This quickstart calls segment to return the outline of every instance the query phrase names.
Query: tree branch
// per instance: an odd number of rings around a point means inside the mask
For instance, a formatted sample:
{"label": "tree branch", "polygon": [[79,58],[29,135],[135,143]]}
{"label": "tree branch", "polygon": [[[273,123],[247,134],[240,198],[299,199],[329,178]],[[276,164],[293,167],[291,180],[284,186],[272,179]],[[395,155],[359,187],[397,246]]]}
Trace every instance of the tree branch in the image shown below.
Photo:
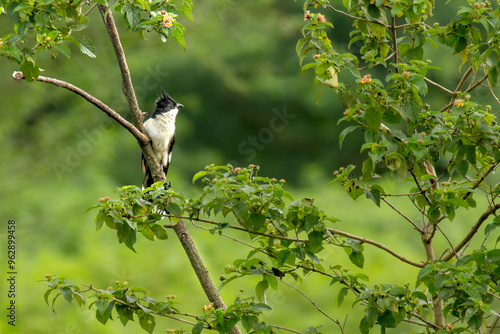
{"label": "tree branch", "polygon": [[[101,101],[83,90],[67,82],[53,78],[40,76],[35,80],[37,81],[47,83],[66,89],[75,93],[79,95],[89,102],[91,103],[104,112],[110,117],[117,121],[121,125],[126,129],[140,142],[146,143],[149,142],[149,137],[143,133],[139,131],[136,127],[125,119],[123,117]],[[17,71],[13,73],[13,78],[16,80],[21,80],[25,79],[21,71]]]}
{"label": "tree branch", "polygon": [[141,111],[137,101],[125,55],[115,23],[113,18],[112,11],[105,6],[101,5],[98,5],[102,17],[107,30],[117,59],[121,74],[122,80],[122,90],[127,100],[133,120],[135,125],[141,132],[145,132],[142,123]]}
{"label": "tree branch", "polygon": [[[210,302],[213,303],[216,308],[221,308],[226,309],[226,305],[218,293],[216,288],[202,259],[182,219],[172,227],[182,245],[203,289]],[[234,326],[230,333],[237,334],[241,334],[241,332],[237,326]]]}
{"label": "tree branch", "polygon": [[386,246],[375,241],[368,239],[355,235],[345,232],[330,228],[327,229],[333,234],[336,234],[344,236],[353,239],[358,240],[365,243],[370,244],[378,248],[383,250],[402,261],[406,263],[419,268],[423,268],[425,266],[424,264],[415,262],[404,257],[400,255]]}
{"label": "tree branch", "polygon": [[[254,232],[242,227],[235,226],[229,225],[228,228],[237,230],[245,232],[252,234],[263,236],[276,239],[298,242],[309,242],[309,240],[307,239],[301,239],[276,235],[272,235],[260,232]],[[177,218],[192,220],[200,222],[207,223],[214,225],[219,225],[219,223],[215,221],[199,218],[192,218],[185,216],[180,216],[178,217],[174,215],[170,214],[164,214],[162,215],[166,217]],[[173,225],[164,225],[164,227],[173,227]]]}
{"label": "tree branch", "polygon": [[[137,101],[130,74],[125,55],[115,23],[112,13],[106,6],[98,5],[99,10],[106,28],[116,56],[120,70],[122,79],[122,90],[128,103],[133,122],[137,129],[143,133],[146,133],[142,121],[142,114]],[[152,175],[154,181],[165,181],[166,177],[155,155],[149,142],[144,142],[140,141],[139,143],[145,159]]]}
{"label": "tree branch", "polygon": [[500,202],[491,207],[479,217],[478,221],[474,225],[469,232],[459,244],[454,248],[452,252],[447,255],[443,257],[443,261],[448,261],[452,259],[473,237],[477,232],[486,219],[492,214],[494,214],[500,207]]}

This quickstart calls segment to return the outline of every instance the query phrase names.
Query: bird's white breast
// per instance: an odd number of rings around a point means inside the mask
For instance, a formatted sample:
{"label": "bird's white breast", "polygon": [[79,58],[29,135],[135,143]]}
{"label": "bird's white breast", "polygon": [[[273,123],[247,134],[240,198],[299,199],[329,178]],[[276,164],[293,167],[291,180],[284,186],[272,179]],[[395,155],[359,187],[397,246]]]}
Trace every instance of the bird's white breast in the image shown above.
{"label": "bird's white breast", "polygon": [[167,166],[170,160],[169,153],[169,147],[175,133],[175,119],[178,112],[177,108],[165,113],[156,115],[155,118],[148,119],[144,124],[145,129],[152,142],[155,153],[158,160],[163,166]]}

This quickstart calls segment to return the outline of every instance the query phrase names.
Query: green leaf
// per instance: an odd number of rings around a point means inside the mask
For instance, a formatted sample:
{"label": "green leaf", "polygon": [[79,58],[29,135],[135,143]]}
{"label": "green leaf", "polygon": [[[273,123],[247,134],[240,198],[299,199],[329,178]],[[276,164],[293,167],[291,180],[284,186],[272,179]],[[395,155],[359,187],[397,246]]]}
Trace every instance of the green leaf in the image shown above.
{"label": "green leaf", "polygon": [[193,178],[192,181],[194,184],[196,180],[210,173],[209,171],[201,171],[197,173],[196,173]]}
{"label": "green leaf", "polygon": [[203,324],[202,323],[198,323],[194,325],[192,330],[192,334],[200,334],[204,328]]}
{"label": "green leaf", "polygon": [[73,296],[74,298],[77,302],[80,307],[85,304],[85,296],[81,294],[81,293],[77,291],[73,291]]}
{"label": "green leaf", "polygon": [[323,249],[322,245],[323,241],[323,232],[319,231],[313,231],[308,234],[308,239],[309,241],[307,245],[307,250],[313,253],[315,253],[319,252]]}
{"label": "green leaf", "polygon": [[390,310],[386,310],[385,312],[378,316],[377,320],[380,326],[388,328],[394,328],[398,325],[396,324],[398,323],[396,319],[397,315],[396,313]]}
{"label": "green leaf", "polygon": [[483,317],[477,314],[476,314],[472,316],[467,322],[471,329],[475,331],[479,331],[481,328],[484,322]]}
{"label": "green leaf", "polygon": [[339,142],[340,148],[342,148],[342,144],[344,140],[347,135],[348,134],[355,130],[356,129],[360,127],[358,126],[348,126],[341,132],[339,138]]}
{"label": "green leaf", "polygon": [[339,292],[338,297],[338,306],[339,306],[343,303],[344,299],[344,298],[348,293],[349,289],[347,287],[343,287]]}
{"label": "green leaf", "polygon": [[418,47],[408,49],[406,53],[406,57],[410,60],[422,60],[423,58],[424,51],[422,47],[420,46],[416,46]]}
{"label": "green leaf", "polygon": [[61,287],[57,288],[59,289],[65,300],[71,303],[71,302],[73,298],[72,289],[69,287]]}
{"label": "green leaf", "polygon": [[241,322],[243,326],[247,332],[250,332],[254,325],[254,324],[258,323],[258,317],[254,315],[245,315],[241,317]]}
{"label": "green leaf", "polygon": [[368,12],[369,15],[374,19],[380,18],[381,12],[377,5],[373,4],[369,4],[367,8]]}
{"label": "green leaf", "polygon": [[96,308],[99,313],[103,314],[108,310],[110,303],[109,301],[101,300],[97,300],[95,303]]}
{"label": "green leaf", "polygon": [[365,189],[364,191],[365,197],[371,200],[379,207],[380,207],[380,201],[381,197],[380,190],[378,189],[369,189],[371,190]]}
{"label": "green leaf", "polygon": [[21,64],[21,70],[26,81],[33,81],[37,79],[39,75],[39,69],[37,64],[31,60],[25,59]]}
{"label": "green leaf", "polygon": [[422,268],[419,272],[417,276],[417,286],[418,286],[421,280],[434,271],[434,270],[431,266],[427,266],[423,268]]}
{"label": "green leaf", "polygon": [[296,50],[297,56],[300,56],[302,49],[307,41],[308,41],[308,38],[303,38],[299,40],[296,45]]}
{"label": "green leaf", "polygon": [[365,120],[367,124],[367,125],[370,129],[377,130],[381,127],[380,126],[382,119],[382,113],[372,106],[368,106],[366,110],[365,116]]}
{"label": "green leaf", "polygon": [[431,205],[433,206],[430,206],[427,212],[427,215],[429,219],[429,221],[433,223],[436,222],[440,215],[439,207],[435,205]]}
{"label": "green leaf", "polygon": [[80,31],[85,29],[88,25],[90,20],[89,19],[89,18],[83,15],[82,15],[80,16],[79,16],[77,21],[76,23],[72,28],[73,31]]}
{"label": "green leaf", "polygon": [[82,40],[78,43],[80,43],[80,49],[82,53],[92,58],[95,58],[95,47],[91,40],[86,36],[84,36]]}
{"label": "green leaf", "polygon": [[369,181],[373,178],[374,168],[372,159],[368,159],[363,162],[363,163],[362,169],[363,181]]}
{"label": "green leaf", "polygon": [[488,74],[488,81],[492,88],[493,89],[495,88],[497,83],[498,77],[498,70],[497,66],[493,66],[489,69]]}
{"label": "green leaf", "polygon": [[465,151],[467,159],[471,165],[475,165],[476,163],[476,146],[474,145],[466,145],[465,147]]}
{"label": "green leaf", "polygon": [[182,46],[185,51],[186,49],[186,43],[184,39],[184,35],[183,30],[177,27],[177,25],[181,25],[179,23],[175,22],[176,26],[176,29],[173,31],[172,36],[178,43],[178,44]]}
{"label": "green leaf", "polygon": [[370,327],[368,325],[367,320],[366,318],[362,318],[359,325],[359,329],[361,334],[369,334],[370,331]]}
{"label": "green leaf", "polygon": [[192,8],[189,4],[188,2],[184,2],[183,6],[178,10],[190,21],[193,22],[194,20],[194,18],[192,12]]}
{"label": "green leaf", "polygon": [[96,315],[96,319],[103,324],[107,324],[105,323],[110,319],[111,315],[111,310],[113,306],[109,301],[107,301],[99,300],[95,302],[96,308],[97,306]]}
{"label": "green leaf", "polygon": [[180,217],[182,213],[182,208],[177,204],[173,202],[170,202],[166,207],[167,211],[171,214],[177,217]]}
{"label": "green leaf", "polygon": [[155,318],[150,314],[145,314],[145,316],[141,317],[139,317],[139,322],[141,327],[147,332],[151,334],[152,333],[154,329],[156,324],[155,322]]}
{"label": "green leaf", "polygon": [[127,321],[133,321],[133,311],[128,307],[120,304],[116,304],[115,307],[116,310],[118,314],[119,318],[121,322],[124,326],[129,322]]}
{"label": "green leaf", "polygon": [[254,312],[263,312],[261,311],[271,310],[271,307],[263,303],[251,303],[248,309]]}
{"label": "green leaf", "polygon": [[456,165],[457,171],[462,175],[460,176],[465,177],[467,173],[469,168],[469,164],[467,160],[460,160]]}
{"label": "green leaf", "polygon": [[160,240],[164,240],[168,239],[168,235],[164,227],[161,226],[157,224],[155,224],[150,227],[155,236]]}
{"label": "green leaf", "polygon": [[263,301],[265,297],[265,293],[269,286],[269,284],[267,280],[264,279],[258,283],[255,288],[257,297],[260,300],[258,301]]}
{"label": "green leaf", "polygon": [[492,250],[487,252],[487,258],[488,262],[492,263],[499,262],[500,260],[500,249],[494,249]]}
{"label": "green leaf", "polygon": [[124,9],[126,15],[125,16],[129,25],[131,30],[134,30],[139,23],[140,21],[141,12],[141,8],[137,7],[133,5],[125,4]]}
{"label": "green leaf", "polygon": [[250,231],[257,231],[264,227],[266,220],[266,216],[255,212],[252,212],[249,216],[248,222],[244,224]]}
{"label": "green leaf", "polygon": [[294,265],[294,258],[290,250],[286,249],[287,250],[281,250],[277,255],[277,260],[278,266],[282,266],[286,263],[291,264],[289,265]]}
{"label": "green leaf", "polygon": [[48,299],[52,291],[54,291],[53,289],[49,289],[45,292],[44,297],[44,299],[47,305],[50,306],[49,301],[48,303]]}
{"label": "green leaf", "polygon": [[455,54],[459,53],[465,49],[468,45],[467,39],[463,37],[459,37],[459,38],[455,45],[454,50],[454,54]]}
{"label": "green leaf", "polygon": [[68,44],[64,43],[57,43],[59,44],[55,44],[55,48],[65,56],[69,59],[71,58],[71,50]]}
{"label": "green leaf", "polygon": [[489,234],[492,231],[499,227],[500,227],[500,216],[496,216],[493,221],[493,223],[489,224],[485,227],[485,232],[484,230],[485,235]]}
{"label": "green leaf", "polygon": [[355,265],[360,268],[362,269],[364,265],[364,256],[362,252],[359,252],[353,251],[349,256],[350,261]]}
{"label": "green leaf", "polygon": [[146,227],[141,230],[140,231],[143,236],[149,240],[154,241],[154,234],[150,227]]}

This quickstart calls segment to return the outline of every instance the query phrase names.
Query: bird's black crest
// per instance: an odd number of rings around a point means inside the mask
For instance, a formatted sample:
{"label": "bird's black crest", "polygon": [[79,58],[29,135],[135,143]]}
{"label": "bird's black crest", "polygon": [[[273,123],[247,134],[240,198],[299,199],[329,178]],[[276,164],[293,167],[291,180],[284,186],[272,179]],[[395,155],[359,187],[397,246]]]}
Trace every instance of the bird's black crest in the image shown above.
{"label": "bird's black crest", "polygon": [[155,113],[158,112],[163,112],[168,111],[175,108],[177,104],[168,94],[163,88],[162,91],[162,96],[157,99],[156,102],[156,108]]}

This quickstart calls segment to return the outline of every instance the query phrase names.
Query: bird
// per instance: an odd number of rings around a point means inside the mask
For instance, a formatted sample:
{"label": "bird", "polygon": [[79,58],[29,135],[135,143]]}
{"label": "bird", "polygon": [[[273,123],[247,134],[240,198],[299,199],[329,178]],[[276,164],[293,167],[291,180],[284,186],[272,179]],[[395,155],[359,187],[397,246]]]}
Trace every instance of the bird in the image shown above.
{"label": "bird", "polygon": [[[162,88],[160,97],[155,101],[156,105],[156,108],[150,118],[143,123],[146,132],[151,139],[153,151],[166,177],[170,165],[173,147],[175,143],[176,132],[175,125],[176,117],[180,107],[184,107],[183,105],[173,100],[166,92],[163,88]],[[142,153],[142,169],[145,174],[143,185],[143,189],[151,186],[154,182],[151,172]]]}

